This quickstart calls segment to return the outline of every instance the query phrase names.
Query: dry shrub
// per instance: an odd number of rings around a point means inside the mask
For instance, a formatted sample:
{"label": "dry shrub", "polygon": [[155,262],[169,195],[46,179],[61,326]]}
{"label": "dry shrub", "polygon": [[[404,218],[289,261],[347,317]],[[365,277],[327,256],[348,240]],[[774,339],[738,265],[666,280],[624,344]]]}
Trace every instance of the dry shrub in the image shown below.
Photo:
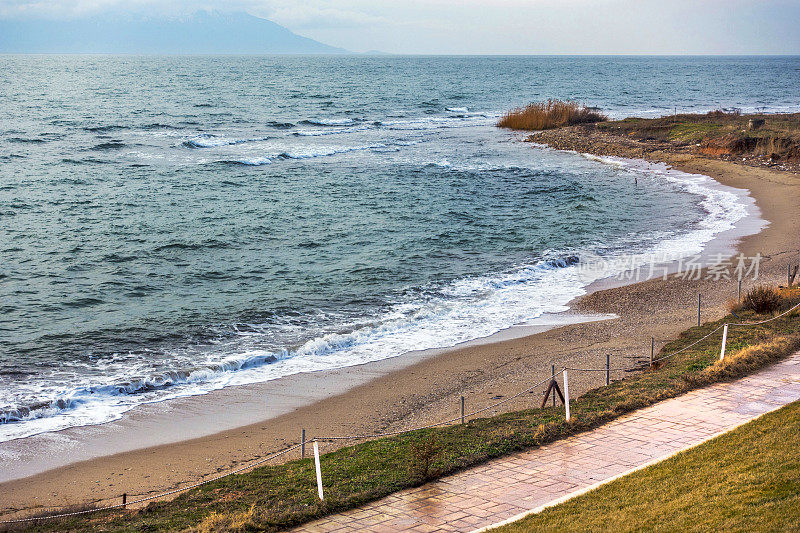
{"label": "dry shrub", "polygon": [[519,130],[541,130],[577,124],[600,122],[608,119],[605,115],[575,102],[550,99],[546,102],[532,103],[525,107],[512,110],[502,117],[497,125],[501,127]]}
{"label": "dry shrub", "polygon": [[440,452],[440,447],[436,440],[434,435],[428,435],[410,444],[410,452],[409,475],[412,480],[419,483],[424,482],[437,476],[432,467],[434,461]]}
{"label": "dry shrub", "polygon": [[800,335],[779,336],[772,340],[747,347],[718,361],[699,372],[683,376],[686,381],[695,385],[704,385],[719,381],[734,379],[752,372],[768,364],[776,361],[800,349]]}
{"label": "dry shrub", "polygon": [[771,313],[780,309],[783,303],[783,299],[779,293],[773,288],[765,285],[760,285],[750,290],[743,298],[740,308],[751,310],[760,314]]}
{"label": "dry shrub", "polygon": [[219,513],[213,511],[203,519],[194,531],[198,533],[231,532],[242,532],[256,527],[255,514],[255,504],[253,504],[248,511],[224,513]]}

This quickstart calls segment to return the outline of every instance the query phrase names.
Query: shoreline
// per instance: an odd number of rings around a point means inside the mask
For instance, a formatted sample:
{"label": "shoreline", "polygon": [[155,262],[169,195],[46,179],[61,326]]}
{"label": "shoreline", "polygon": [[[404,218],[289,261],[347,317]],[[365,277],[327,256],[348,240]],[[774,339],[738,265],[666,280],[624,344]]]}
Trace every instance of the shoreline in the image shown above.
{"label": "shoreline", "polygon": [[[1,512],[33,505],[55,506],[117,498],[122,493],[145,494],[203,478],[215,468],[219,472],[299,441],[299,428],[307,428],[309,435],[399,430],[457,415],[459,395],[467,395],[470,408],[479,408],[548,376],[550,361],[570,353],[570,362],[596,365],[607,353],[644,352],[644,339],[649,353],[650,335],[664,342],[692,323],[696,316],[696,292],[709,293],[703,312],[709,319],[720,314],[731,291],[705,279],[695,282],[656,279],[616,287],[600,286],[571,304],[571,313],[614,314],[616,319],[559,326],[542,332],[437,350],[435,354],[413,354],[342,369],[290,376],[303,377],[276,388],[274,398],[284,400],[284,410],[267,421],[246,425],[239,423],[248,417],[231,416],[230,406],[265,406],[268,398],[261,384],[243,395],[243,386],[220,390],[200,398],[221,399],[210,413],[197,413],[197,396],[169,402],[189,401],[185,407],[191,417],[182,417],[174,430],[184,435],[182,440],[53,468],[33,476],[0,483]],[[798,197],[798,176],[697,157],[682,160],[666,161],[680,170],[708,175],[720,183],[749,191],[770,226],[759,233],[742,238],[737,248],[747,255],[760,251],[764,255],[799,247],[789,228],[797,228],[798,217],[792,202]],[[194,415],[213,421],[225,416],[226,424],[214,426],[215,434],[192,437]],[[161,424],[175,424],[170,409],[146,428],[131,419],[128,434],[156,431]],[[762,275],[779,280],[784,266],[777,255],[766,261]],[[599,384],[597,376],[588,375],[569,383],[579,394]],[[109,425],[76,427],[97,438],[109,439],[101,429]],[[539,401],[538,393],[530,399],[512,402],[504,410],[513,410]],[[63,449],[65,429],[54,437],[50,450]],[[306,403],[291,407],[286,400],[304,396]],[[134,445],[122,430],[115,438]],[[8,448],[1,443],[0,458]],[[165,402],[158,402],[158,411],[163,411]],[[785,187],[794,187],[792,194],[786,194]],[[97,452],[87,446],[85,453]],[[651,298],[656,290],[660,298]]]}

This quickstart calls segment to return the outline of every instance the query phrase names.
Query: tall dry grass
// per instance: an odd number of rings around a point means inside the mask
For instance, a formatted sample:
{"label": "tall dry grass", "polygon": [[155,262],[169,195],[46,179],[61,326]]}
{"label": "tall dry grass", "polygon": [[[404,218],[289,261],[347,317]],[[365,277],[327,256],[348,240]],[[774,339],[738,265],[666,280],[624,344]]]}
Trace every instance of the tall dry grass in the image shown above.
{"label": "tall dry grass", "polygon": [[517,130],[541,130],[570,125],[605,121],[609,118],[594,110],[588,108],[576,102],[550,99],[546,102],[532,103],[525,107],[515,109],[509,112],[501,118],[497,126]]}
{"label": "tall dry grass", "polygon": [[247,531],[254,531],[259,529],[255,519],[256,515],[255,503],[246,511],[224,512],[220,513],[213,511],[204,518],[193,531],[193,533],[209,533],[226,532],[235,533]]}
{"label": "tall dry grass", "polygon": [[764,342],[746,347],[714,363],[696,374],[690,374],[683,377],[688,383],[699,386],[727,380],[736,379],[776,361],[800,349],[800,335],[793,335],[779,336]]}
{"label": "tall dry grass", "polygon": [[759,140],[754,152],[759,155],[765,155],[769,156],[774,154],[780,156],[784,156],[791,151],[794,143],[790,139],[786,139],[773,136],[768,136]]}

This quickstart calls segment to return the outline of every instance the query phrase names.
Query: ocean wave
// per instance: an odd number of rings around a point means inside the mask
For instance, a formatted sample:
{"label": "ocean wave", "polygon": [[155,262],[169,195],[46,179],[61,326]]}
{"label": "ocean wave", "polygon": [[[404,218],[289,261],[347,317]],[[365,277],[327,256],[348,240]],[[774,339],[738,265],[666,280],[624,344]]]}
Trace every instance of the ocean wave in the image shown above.
{"label": "ocean wave", "polygon": [[104,142],[93,146],[90,150],[99,151],[116,150],[124,148],[128,145],[121,141],[107,141],[109,142]]}
{"label": "ocean wave", "polygon": [[374,144],[351,146],[340,145],[328,146],[301,146],[294,149],[258,156],[229,159],[214,161],[218,164],[250,166],[259,166],[272,164],[275,160],[303,160],[330,156],[360,151],[373,150],[378,151],[382,150],[393,151],[389,145],[382,143],[372,143]]}
{"label": "ocean wave", "polygon": [[101,126],[93,126],[83,127],[84,131],[96,133],[105,133],[109,132],[122,130],[129,129],[128,126],[118,125],[103,125]]}
{"label": "ocean wave", "polygon": [[152,123],[141,126],[143,130],[178,130],[182,129],[182,128],[168,124],[160,123]]}
{"label": "ocean wave", "polygon": [[219,163],[231,165],[254,166],[260,166],[267,165],[272,163],[272,158],[266,157],[256,157],[252,158],[247,158],[231,160],[223,160]]}
{"label": "ocean wave", "polygon": [[121,382],[77,388],[55,399],[23,405],[6,407],[0,411],[0,424],[28,421],[44,417],[55,416],[88,404],[94,404],[105,398],[135,396],[195,383],[207,383],[220,375],[276,362],[279,355],[271,354],[261,354],[227,360],[200,368],[169,371],[146,378],[139,378]]}
{"label": "ocean wave", "polygon": [[374,124],[361,125],[344,128],[333,128],[309,130],[310,129],[301,129],[293,132],[293,135],[303,137],[315,137],[337,135],[369,130],[375,128]]}
{"label": "ocean wave", "polygon": [[[396,120],[376,120],[371,122],[355,121],[351,124],[328,124],[327,128],[313,129],[301,129],[292,133],[297,136],[310,137],[338,135],[383,128],[393,131],[427,131],[445,128],[453,128],[466,127],[489,122],[485,120],[494,117],[483,113],[474,113],[466,112],[461,114],[447,117],[435,116]],[[312,125],[306,121],[302,121],[301,124]]]}
{"label": "ocean wave", "polygon": [[85,308],[95,306],[104,303],[103,300],[96,298],[86,297],[64,302],[62,305],[68,308]]}
{"label": "ocean wave", "polygon": [[372,148],[372,151],[376,153],[391,153],[398,152],[400,151],[400,147],[395,145],[393,146],[386,145],[388,146],[381,146]]}
{"label": "ocean wave", "polygon": [[466,114],[458,116],[440,117],[430,117],[402,120],[383,121],[382,125],[390,130],[421,131],[440,129],[460,128],[483,124],[488,124],[487,120],[488,116],[481,113],[479,114]]}
{"label": "ocean wave", "polygon": [[291,122],[267,121],[267,126],[277,129],[281,130],[294,128],[295,124]]}
{"label": "ocean wave", "polygon": [[218,249],[229,248],[231,244],[215,239],[210,239],[212,240],[197,243],[175,242],[157,246],[154,250],[156,252],[172,251],[173,250],[189,251],[205,249]]}
{"label": "ocean wave", "polygon": [[357,146],[336,146],[314,147],[306,147],[280,153],[277,158],[284,159],[306,159],[346,153],[374,149],[386,148],[388,146],[383,143],[373,143],[373,144]]}
{"label": "ocean wave", "polygon": [[47,142],[47,139],[37,138],[14,137],[8,138],[8,142],[17,143],[22,143],[39,144]]}
{"label": "ocean wave", "polygon": [[185,141],[182,144],[187,147],[195,149],[210,148],[225,146],[230,146],[248,143],[262,142],[276,138],[273,136],[268,136],[243,139],[230,139],[216,136],[212,134],[201,134]]}
{"label": "ocean wave", "polygon": [[300,121],[300,124],[316,126],[330,126],[334,127],[339,126],[351,126],[359,124],[364,121],[359,119],[354,119],[344,118],[342,119],[307,119]]}

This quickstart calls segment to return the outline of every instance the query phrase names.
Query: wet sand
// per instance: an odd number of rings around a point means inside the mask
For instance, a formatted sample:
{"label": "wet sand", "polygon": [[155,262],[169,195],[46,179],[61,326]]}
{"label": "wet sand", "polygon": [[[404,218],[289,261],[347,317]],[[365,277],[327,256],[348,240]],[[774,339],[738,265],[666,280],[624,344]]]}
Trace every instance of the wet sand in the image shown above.
{"label": "wet sand", "polygon": [[[595,291],[573,303],[574,312],[591,314],[610,313],[619,318],[567,325],[529,335],[528,329],[499,335],[496,342],[471,343],[456,349],[413,354],[350,368],[294,376],[262,384],[224,389],[207,395],[147,405],[134,409],[117,422],[68,430],[0,444],[0,513],[21,509],[119,500],[120,494],[147,495],[200,480],[298,442],[302,427],[311,436],[371,433],[410,428],[455,417],[459,412],[460,396],[466,396],[467,410],[479,409],[515,393],[550,375],[550,364],[601,367],[610,352],[620,364],[622,357],[649,356],[651,336],[656,338],[656,349],[696,322],[697,293],[703,293],[702,317],[709,320],[723,316],[727,299],[736,297],[736,282],[668,278],[610,288],[614,283],[598,284]],[[768,225],[761,233],[742,238],[736,249],[748,256],[762,254],[760,282],[784,282],[788,263],[797,263],[800,250],[800,175],[688,155],[653,152],[636,156],[666,162],[681,170],[708,175],[725,185],[749,190]],[[599,372],[570,375],[570,390],[579,394],[605,381]],[[538,405],[542,394],[540,390],[501,406],[503,411]]]}

